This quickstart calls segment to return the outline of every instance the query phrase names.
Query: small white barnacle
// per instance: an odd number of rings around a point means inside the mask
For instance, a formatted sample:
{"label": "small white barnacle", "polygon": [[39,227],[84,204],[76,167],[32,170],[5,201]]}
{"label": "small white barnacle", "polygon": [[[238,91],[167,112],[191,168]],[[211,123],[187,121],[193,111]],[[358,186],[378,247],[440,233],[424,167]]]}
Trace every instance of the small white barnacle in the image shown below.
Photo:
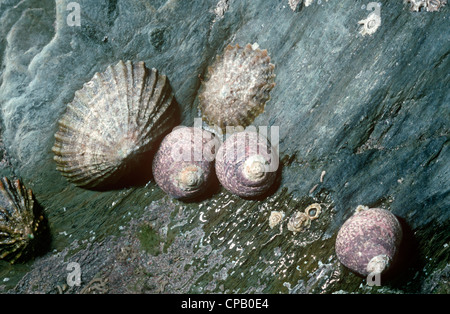
{"label": "small white barnacle", "polygon": [[295,232],[293,233],[299,232],[310,226],[311,222],[311,220],[308,215],[303,212],[296,212],[289,220],[287,227],[289,231]]}
{"label": "small white barnacle", "polygon": [[273,228],[280,223],[283,219],[285,215],[285,213],[280,211],[272,211],[269,218],[269,226],[271,229]]}
{"label": "small white barnacle", "polygon": [[309,218],[310,220],[314,220],[318,218],[320,216],[321,212],[321,206],[319,203],[315,203],[310,205],[305,209],[305,213]]}
{"label": "small white barnacle", "polygon": [[375,33],[381,24],[381,19],[380,15],[375,12],[373,12],[369,14],[367,18],[362,20],[358,21],[358,24],[362,25],[361,29],[360,30],[360,34],[364,36],[367,35],[371,35]]}
{"label": "small white barnacle", "polygon": [[446,5],[447,0],[427,0],[426,3],[426,8],[428,12],[432,12],[439,11],[440,8]]}

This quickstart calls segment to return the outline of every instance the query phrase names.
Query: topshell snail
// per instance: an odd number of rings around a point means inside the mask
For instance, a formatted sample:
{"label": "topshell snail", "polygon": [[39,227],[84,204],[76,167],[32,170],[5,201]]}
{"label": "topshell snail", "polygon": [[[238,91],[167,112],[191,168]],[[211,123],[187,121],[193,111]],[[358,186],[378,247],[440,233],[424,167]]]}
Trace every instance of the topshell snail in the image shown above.
{"label": "topshell snail", "polygon": [[142,61],[136,63],[119,61],[116,65],[107,67],[106,71],[102,73],[96,73],[90,81],[84,84],[83,88],[77,91],[73,100],[67,107],[67,111],[59,122],[59,129],[55,135],[56,140],[52,150],[55,154],[54,158],[57,164],[57,169],[71,182],[81,187],[90,188],[102,188],[120,181],[144,155],[155,148],[155,143],[175,126],[176,101],[172,93],[168,79],[164,75],[160,75],[156,69],[148,70]]}
{"label": "topshell snail", "polygon": [[358,206],[356,213],[343,224],[337,235],[335,248],[337,256],[341,263],[350,269],[361,275],[380,274],[384,272],[388,269],[395,258],[402,238],[402,230],[399,222],[393,214],[386,210],[378,208],[370,208]]}
{"label": "topshell snail", "polygon": [[34,245],[38,230],[42,217],[36,215],[33,195],[31,190],[24,187],[18,179],[11,182],[5,177],[0,180],[0,259],[8,260],[12,263],[25,256],[34,249]]}
{"label": "topshell snail", "polygon": [[278,165],[278,156],[275,150],[264,136],[256,132],[250,132],[244,131],[235,133],[228,137],[219,149],[216,156],[216,174],[221,184],[229,191],[244,198],[256,198],[266,193],[274,183],[276,176],[276,172]]}
{"label": "topshell snail", "polygon": [[222,56],[218,56],[212,66],[208,67],[208,73],[199,96],[199,106],[204,119],[212,126],[217,126],[223,130],[228,126],[240,126],[245,127],[251,124],[256,117],[264,111],[265,104],[270,98],[270,92],[275,85],[274,80],[275,76],[274,71],[274,65],[270,63],[270,58],[266,50],[260,50],[256,44],[252,45],[248,44],[244,47],[236,46],[227,46]]}
{"label": "topshell snail", "polygon": [[193,127],[179,127],[174,130],[165,137],[160,146],[154,158],[153,166],[153,172],[154,178],[159,187],[174,198],[182,200],[190,200],[201,196],[207,191],[211,184],[214,174],[214,163],[215,143],[213,134],[205,130]]}

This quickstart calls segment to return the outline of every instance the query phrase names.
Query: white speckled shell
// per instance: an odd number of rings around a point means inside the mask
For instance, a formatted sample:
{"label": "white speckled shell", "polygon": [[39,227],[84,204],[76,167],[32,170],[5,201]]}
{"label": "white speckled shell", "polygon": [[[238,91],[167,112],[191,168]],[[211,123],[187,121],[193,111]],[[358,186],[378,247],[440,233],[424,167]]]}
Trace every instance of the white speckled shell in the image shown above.
{"label": "white speckled shell", "polygon": [[212,126],[225,130],[226,126],[243,126],[244,128],[252,123],[256,116],[264,111],[265,104],[270,98],[270,92],[275,85],[274,80],[275,76],[274,71],[274,65],[270,63],[270,58],[266,50],[261,50],[255,46],[249,44],[244,47],[236,46],[227,46],[222,56],[218,56],[212,66],[208,68],[208,73],[199,96],[199,106],[204,119]]}
{"label": "white speckled shell", "polygon": [[148,70],[142,62],[133,63],[120,61],[115,66],[109,66],[104,73],[96,73],[92,79],[84,85],[82,89],[76,92],[73,100],[67,107],[67,111],[59,122],[59,129],[55,135],[56,140],[52,150],[55,154],[54,159],[57,164],[57,169],[71,182],[81,187],[90,188],[99,188],[119,180],[132,168],[133,162],[141,155],[156,148],[155,143],[166,133],[175,126],[176,102],[167,78],[155,69]]}

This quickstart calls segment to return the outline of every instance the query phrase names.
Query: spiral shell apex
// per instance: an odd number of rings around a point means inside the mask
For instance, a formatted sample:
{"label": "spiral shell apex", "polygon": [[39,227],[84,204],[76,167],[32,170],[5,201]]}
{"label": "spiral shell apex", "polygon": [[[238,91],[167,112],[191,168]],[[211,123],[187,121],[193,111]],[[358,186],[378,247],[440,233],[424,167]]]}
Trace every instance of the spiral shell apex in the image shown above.
{"label": "spiral shell apex", "polygon": [[10,260],[13,263],[23,256],[32,249],[33,243],[41,220],[35,216],[34,203],[33,195],[31,190],[26,188],[17,180],[11,182],[5,177],[0,180],[0,259]]}
{"label": "spiral shell apex", "polygon": [[394,260],[396,256],[402,237],[402,230],[399,222],[393,214],[386,210],[378,208],[367,209],[359,206],[357,212],[345,222],[339,231],[337,235],[335,248],[337,256],[341,263],[353,271],[365,276],[376,273],[380,274],[386,271]]}
{"label": "spiral shell apex", "polygon": [[58,170],[71,182],[81,187],[90,188],[97,188],[117,182],[125,176],[142,155],[156,148],[155,143],[175,126],[177,105],[168,80],[165,75],[160,75],[156,69],[148,70],[142,61],[136,63],[119,61],[115,66],[108,66],[105,72],[96,74],[82,89],[76,92],[73,100],[67,107],[67,111],[59,122],[59,129],[55,135],[56,140],[53,149]]}
{"label": "spiral shell apex", "polygon": [[218,56],[212,66],[208,68],[208,73],[199,96],[199,107],[202,113],[203,117],[210,125],[220,127],[223,131],[228,126],[240,126],[245,127],[251,124],[256,117],[264,111],[265,104],[270,98],[270,92],[275,85],[274,80],[275,76],[274,71],[274,65],[270,63],[270,58],[266,50],[261,50],[254,45],[247,44],[245,47],[235,46],[227,46],[222,56]]}
{"label": "spiral shell apex", "polygon": [[154,158],[153,165],[153,172],[154,178],[159,187],[168,194],[177,199],[184,200],[190,200],[200,197],[205,194],[212,181],[214,171],[214,159],[216,142],[213,134],[205,130],[191,127],[182,127],[176,129],[167,135],[162,142]]}
{"label": "spiral shell apex", "polygon": [[276,172],[278,165],[278,155],[266,138],[258,133],[246,131],[235,133],[228,137],[219,149],[216,156],[216,173],[220,182],[226,189],[235,194],[245,198],[256,198],[266,193],[274,183],[276,176]]}

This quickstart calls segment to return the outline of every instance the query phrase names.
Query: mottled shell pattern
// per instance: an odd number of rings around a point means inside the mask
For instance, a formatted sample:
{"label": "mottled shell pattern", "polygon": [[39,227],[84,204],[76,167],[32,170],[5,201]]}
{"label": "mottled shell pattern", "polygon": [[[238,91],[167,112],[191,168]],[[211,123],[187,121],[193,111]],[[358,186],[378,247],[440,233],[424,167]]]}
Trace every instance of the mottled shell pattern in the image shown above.
{"label": "mottled shell pattern", "polygon": [[153,165],[153,175],[156,182],[160,188],[168,194],[177,199],[184,200],[190,200],[201,196],[207,191],[211,184],[214,174],[214,162],[216,142],[213,134],[203,129],[191,127],[179,127],[174,130],[165,137],[160,146],[154,158]]}
{"label": "mottled shell pattern", "polygon": [[119,61],[116,65],[110,66],[102,73],[96,73],[92,79],[84,85],[82,89],[77,91],[73,100],[67,107],[67,111],[59,121],[59,129],[55,135],[56,140],[53,149],[58,170],[71,182],[78,186],[88,188],[98,188],[118,181],[127,173],[139,156],[156,148],[155,143],[176,125],[175,115],[177,107],[167,76],[162,75],[155,69],[148,70],[142,61],[136,63]]}
{"label": "mottled shell pattern", "polygon": [[216,174],[221,184],[229,191],[244,198],[256,198],[266,193],[274,183],[276,176],[276,169],[272,169],[271,166],[278,157],[277,152],[271,146],[268,140],[262,135],[256,132],[243,131],[234,133],[228,137],[219,149],[216,156],[216,165],[215,163]]}
{"label": "mottled shell pattern", "polygon": [[240,126],[245,127],[251,124],[256,117],[264,111],[265,104],[270,98],[270,92],[275,85],[274,81],[275,77],[274,70],[275,66],[270,63],[270,58],[266,50],[261,50],[255,45],[248,44],[244,47],[236,46],[227,46],[222,56],[218,56],[212,66],[209,67],[206,79],[203,83],[202,89],[199,95],[199,107],[202,113],[203,118],[211,127],[219,127],[224,131],[227,126]]}
{"label": "mottled shell pattern", "polygon": [[40,217],[35,217],[34,202],[33,194],[31,190],[24,187],[18,179],[11,182],[5,177],[0,180],[0,259],[4,259],[13,263],[25,255],[28,251],[32,249],[33,244],[40,222]]}
{"label": "mottled shell pattern", "polygon": [[337,235],[335,248],[337,256],[341,263],[355,272],[365,276],[375,273],[381,274],[389,268],[397,253],[402,237],[402,231],[401,226],[397,218],[390,212],[386,210],[378,208],[370,208],[358,206],[355,214],[346,221],[342,226]]}

